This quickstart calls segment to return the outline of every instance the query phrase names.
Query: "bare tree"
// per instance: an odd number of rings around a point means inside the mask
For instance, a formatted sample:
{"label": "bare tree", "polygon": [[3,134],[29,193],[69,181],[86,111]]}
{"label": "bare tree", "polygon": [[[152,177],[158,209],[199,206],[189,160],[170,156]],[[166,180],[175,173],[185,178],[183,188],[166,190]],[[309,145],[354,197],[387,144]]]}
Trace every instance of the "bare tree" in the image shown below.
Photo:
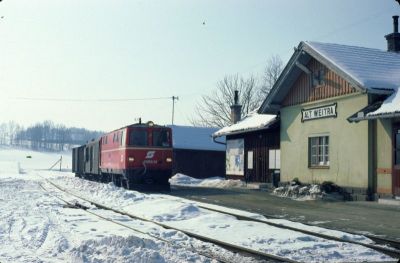
{"label": "bare tree", "polygon": [[0,145],[6,145],[7,143],[7,125],[5,123],[1,123],[0,126]]}
{"label": "bare tree", "polygon": [[15,121],[9,121],[7,126],[8,126],[9,145],[13,145],[15,142],[15,138],[16,134],[20,127],[19,126]]}
{"label": "bare tree", "polygon": [[282,71],[283,67],[283,62],[279,55],[273,55],[268,58],[266,66],[264,71],[263,78],[263,82],[262,86],[260,90],[260,95],[264,98],[268,95],[273,86],[279,77]]}
{"label": "bare tree", "polygon": [[258,108],[260,101],[257,95],[258,94],[257,89],[258,89],[257,80],[252,76],[246,79],[242,77],[239,77],[238,74],[232,75],[225,76],[223,80],[219,81],[216,88],[211,95],[203,95],[200,103],[195,107],[196,116],[192,118],[191,123],[196,126],[223,127],[231,124],[230,114],[231,112],[230,106],[234,104],[234,94],[235,90],[238,90],[239,96],[239,102],[242,106],[242,116]]}
{"label": "bare tree", "polygon": [[211,95],[203,95],[201,100],[195,109],[195,116],[191,118],[191,123],[196,126],[224,127],[232,124],[230,115],[231,111],[230,106],[234,104],[234,93],[237,89],[239,93],[239,102],[242,106],[241,117],[257,109],[265,99],[271,89],[281,73],[283,67],[283,63],[281,59],[277,54],[269,57],[262,77],[261,84],[253,75],[246,79],[237,75],[228,75],[224,77],[224,79],[218,82],[216,88]]}

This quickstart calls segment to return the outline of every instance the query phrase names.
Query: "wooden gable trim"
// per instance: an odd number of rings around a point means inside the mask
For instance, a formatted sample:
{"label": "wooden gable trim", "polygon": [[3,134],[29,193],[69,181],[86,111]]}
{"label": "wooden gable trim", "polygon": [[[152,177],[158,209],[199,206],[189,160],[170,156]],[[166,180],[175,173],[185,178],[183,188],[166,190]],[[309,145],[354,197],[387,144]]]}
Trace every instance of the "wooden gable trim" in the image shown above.
{"label": "wooden gable trim", "polygon": [[[288,106],[300,104],[329,98],[354,93],[358,91],[358,89],[354,87],[347,81],[336,73],[312,57],[305,67],[311,71],[311,75],[304,72],[303,71],[291,87],[289,92],[284,99],[282,105],[284,106]],[[324,79],[318,79],[318,72],[324,72]]]}

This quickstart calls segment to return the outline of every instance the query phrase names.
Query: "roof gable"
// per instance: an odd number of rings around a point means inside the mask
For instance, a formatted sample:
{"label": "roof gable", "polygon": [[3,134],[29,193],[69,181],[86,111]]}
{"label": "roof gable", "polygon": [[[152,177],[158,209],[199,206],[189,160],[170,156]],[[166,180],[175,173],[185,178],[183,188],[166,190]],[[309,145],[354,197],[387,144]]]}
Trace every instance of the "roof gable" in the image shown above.
{"label": "roof gable", "polygon": [[372,93],[378,93],[387,94],[398,87],[400,80],[400,54],[369,48],[314,42],[301,42],[289,61],[269,94],[259,109],[259,113],[269,113],[276,114],[279,110],[283,101],[289,92],[297,78],[306,70],[303,66],[308,64],[313,58],[327,67],[349,83],[354,88]]}
{"label": "roof gable", "polygon": [[283,107],[321,100],[357,92],[357,89],[342,77],[337,74],[312,57],[309,62],[305,66],[311,73],[302,72],[292,85],[289,91],[283,100],[281,104]]}

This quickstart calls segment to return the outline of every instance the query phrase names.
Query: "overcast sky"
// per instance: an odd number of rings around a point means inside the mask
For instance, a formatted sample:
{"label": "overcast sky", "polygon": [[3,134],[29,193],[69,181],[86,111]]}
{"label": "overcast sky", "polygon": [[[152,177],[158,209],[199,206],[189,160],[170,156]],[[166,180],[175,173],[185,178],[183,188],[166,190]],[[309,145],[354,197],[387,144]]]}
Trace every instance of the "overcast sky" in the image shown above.
{"label": "overcast sky", "polygon": [[[26,127],[38,121],[49,120],[68,125],[108,131],[134,122],[140,117],[145,121],[151,120],[160,124],[171,124],[172,100],[165,97],[180,96],[175,108],[175,123],[187,125],[194,112],[194,107],[203,94],[209,94],[215,87],[217,82],[227,74],[252,75],[260,77],[269,56],[277,54],[286,62],[293,53],[293,47],[306,40],[362,46],[387,50],[384,35],[393,32],[392,15],[400,14],[400,6],[393,0],[284,0],[242,1],[204,0],[159,1],[111,0],[3,0],[0,4],[0,122],[14,120]],[[129,101],[101,101],[105,99],[133,99]],[[151,100],[139,100],[147,98],[162,98]]]}

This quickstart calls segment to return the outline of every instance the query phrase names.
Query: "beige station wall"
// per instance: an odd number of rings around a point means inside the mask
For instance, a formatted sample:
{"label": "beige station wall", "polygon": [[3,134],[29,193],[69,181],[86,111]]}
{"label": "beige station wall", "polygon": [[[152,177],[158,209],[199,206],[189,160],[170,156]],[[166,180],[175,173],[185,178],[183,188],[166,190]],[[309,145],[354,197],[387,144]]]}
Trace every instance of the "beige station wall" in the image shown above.
{"label": "beige station wall", "polygon": [[[354,94],[311,103],[286,107],[281,109],[281,181],[289,181],[297,177],[301,182],[308,183],[321,183],[324,181],[331,181],[343,187],[347,187],[368,188],[368,121],[363,121],[356,123],[347,122],[347,118],[369,104],[367,94]],[[330,163],[329,168],[308,168],[308,137],[317,135],[329,135],[329,157]],[[332,118],[318,119],[301,122],[301,110],[326,105],[337,102],[337,118]]]}
{"label": "beige station wall", "polygon": [[377,172],[376,170],[377,178],[377,194],[392,194],[392,119],[378,119],[376,125],[377,143],[376,141],[377,153],[376,159],[377,163]]}

